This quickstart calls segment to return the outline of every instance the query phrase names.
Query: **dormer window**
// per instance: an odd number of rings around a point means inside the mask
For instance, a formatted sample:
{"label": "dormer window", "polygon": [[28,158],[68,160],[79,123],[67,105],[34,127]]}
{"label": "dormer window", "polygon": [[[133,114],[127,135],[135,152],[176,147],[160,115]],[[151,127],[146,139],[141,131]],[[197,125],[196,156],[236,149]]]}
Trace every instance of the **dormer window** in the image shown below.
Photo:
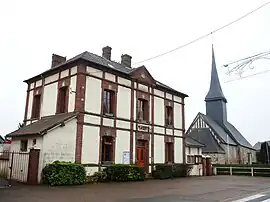
{"label": "dormer window", "polygon": [[32,116],[30,116],[34,119],[35,118],[39,118],[40,116],[41,99],[41,95],[39,93],[37,96],[36,94],[33,98],[33,103],[32,112]]}
{"label": "dormer window", "polygon": [[114,113],[114,105],[115,95],[114,91],[109,90],[105,89],[104,92],[103,110],[103,113],[106,115],[114,115],[115,111]]}
{"label": "dormer window", "polygon": [[68,111],[67,109],[68,99],[67,101],[68,95],[67,97],[68,93],[68,87],[66,86],[62,87],[61,87],[58,92],[58,98],[57,113],[64,113]]}
{"label": "dormer window", "polygon": [[138,99],[138,104],[137,109],[138,107],[137,115],[137,119],[140,121],[148,121],[149,119],[149,105],[147,100],[142,99]]}

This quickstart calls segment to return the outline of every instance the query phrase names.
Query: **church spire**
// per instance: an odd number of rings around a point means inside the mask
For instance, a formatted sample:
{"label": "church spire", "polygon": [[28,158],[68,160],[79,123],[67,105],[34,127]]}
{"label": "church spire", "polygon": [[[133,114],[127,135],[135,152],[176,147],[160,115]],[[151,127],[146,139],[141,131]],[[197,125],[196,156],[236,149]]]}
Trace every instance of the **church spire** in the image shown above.
{"label": "church spire", "polygon": [[205,98],[206,106],[206,115],[207,115],[217,122],[222,125],[227,121],[227,110],[226,105],[227,101],[222,91],[221,85],[220,84],[216,67],[214,51],[213,44],[212,47],[212,64],[211,77],[210,88],[208,93]]}
{"label": "church spire", "polygon": [[210,88],[205,98],[205,102],[206,101],[223,100],[226,104],[227,101],[222,91],[221,85],[220,84],[218,75],[215,61],[215,57],[213,45],[212,46],[212,62],[211,79]]}

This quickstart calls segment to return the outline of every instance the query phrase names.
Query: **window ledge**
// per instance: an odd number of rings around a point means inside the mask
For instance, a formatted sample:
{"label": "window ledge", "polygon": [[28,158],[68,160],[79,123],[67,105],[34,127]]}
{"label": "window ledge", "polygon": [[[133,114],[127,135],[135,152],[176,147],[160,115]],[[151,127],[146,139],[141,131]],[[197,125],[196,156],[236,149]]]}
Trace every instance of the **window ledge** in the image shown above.
{"label": "window ledge", "polygon": [[115,163],[112,161],[102,161],[101,164],[101,166],[110,166],[111,165]]}
{"label": "window ledge", "polygon": [[143,120],[139,119],[137,119],[137,122],[146,124],[150,124],[150,121]]}
{"label": "window ledge", "polygon": [[104,113],[104,116],[109,117],[114,117],[114,114],[112,113]]}
{"label": "window ledge", "polygon": [[165,125],[166,128],[173,129],[173,125]]}

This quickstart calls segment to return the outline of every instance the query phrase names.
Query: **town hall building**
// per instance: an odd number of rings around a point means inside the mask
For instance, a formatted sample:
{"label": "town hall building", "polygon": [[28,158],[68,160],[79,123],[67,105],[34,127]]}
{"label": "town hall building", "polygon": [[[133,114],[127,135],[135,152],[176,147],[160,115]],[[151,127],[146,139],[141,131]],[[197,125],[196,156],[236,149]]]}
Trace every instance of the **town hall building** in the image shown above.
{"label": "town hall building", "polygon": [[226,106],[227,100],[224,95],[220,84],[216,66],[214,51],[212,46],[212,64],[211,77],[210,88],[205,98],[206,108],[206,114],[201,113],[199,112],[191,124],[186,133],[186,136],[192,138],[206,146],[202,148],[202,154],[210,156],[213,163],[225,164],[231,163],[242,164],[251,163],[256,161],[256,152],[252,146],[238,130],[227,119],[227,108]]}
{"label": "town hall building", "polygon": [[111,46],[102,48],[102,57],[89,52],[84,52],[68,60],[64,57],[54,54],[52,56],[52,64],[50,69],[24,81],[28,85],[24,119],[24,126],[6,136],[12,139],[10,151],[28,152],[30,148],[40,148],[40,156],[39,167],[41,168],[55,160],[77,162],[86,165],[88,174],[92,174],[107,165],[114,163],[136,164],[144,167],[146,172],[151,173],[154,165],[160,163],[185,163],[185,146],[184,142],[185,124],[185,99],[187,95],[171,88],[154,79],[144,66],[136,68],[131,68],[131,61],[132,57],[126,54],[122,55],[119,63],[111,60]]}

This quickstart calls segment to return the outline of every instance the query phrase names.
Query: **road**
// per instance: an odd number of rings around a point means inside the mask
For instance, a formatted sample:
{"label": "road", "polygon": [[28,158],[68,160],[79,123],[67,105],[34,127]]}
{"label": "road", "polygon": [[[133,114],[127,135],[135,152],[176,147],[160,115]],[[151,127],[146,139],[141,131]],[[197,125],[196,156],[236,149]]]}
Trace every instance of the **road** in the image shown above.
{"label": "road", "polygon": [[216,201],[225,202],[266,201],[270,201],[270,178],[264,177],[230,176],[212,176],[208,177],[200,177],[182,178],[170,180],[150,180],[143,182],[119,183],[106,183],[67,187],[48,187],[43,185],[39,186],[35,186],[17,185],[10,188],[0,189],[0,201],[7,202],[49,202],[87,202],[91,201],[100,202],[218,202]]}

